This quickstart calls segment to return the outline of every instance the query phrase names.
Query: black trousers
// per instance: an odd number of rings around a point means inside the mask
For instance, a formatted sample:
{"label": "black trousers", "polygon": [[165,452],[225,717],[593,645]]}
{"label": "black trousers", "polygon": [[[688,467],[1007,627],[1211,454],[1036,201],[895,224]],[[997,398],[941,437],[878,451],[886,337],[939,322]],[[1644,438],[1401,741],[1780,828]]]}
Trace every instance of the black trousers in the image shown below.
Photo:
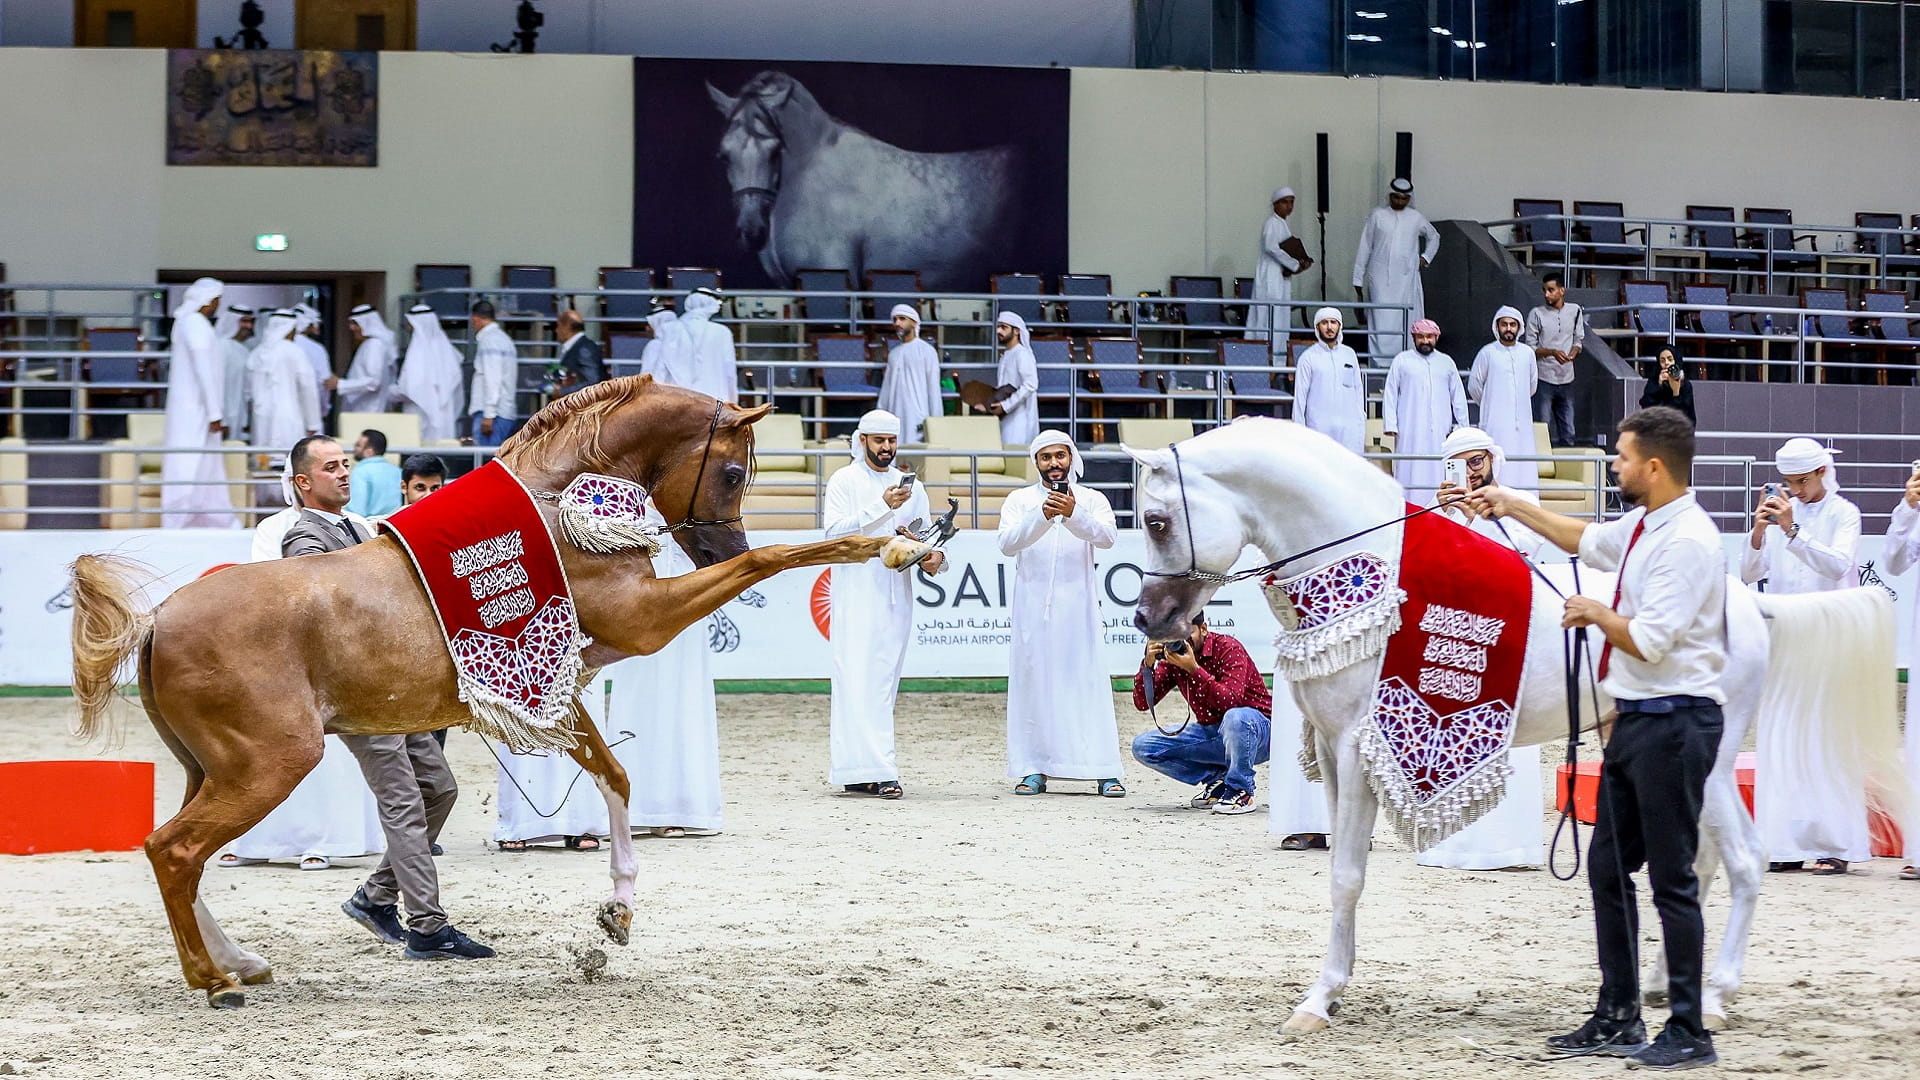
{"label": "black trousers", "polygon": [[1629,1019],[1639,1014],[1638,911],[1632,874],[1645,865],[1662,930],[1669,974],[1670,1026],[1685,1034],[1704,1035],[1701,1013],[1704,930],[1695,868],[1704,785],[1715,762],[1724,723],[1719,706],[1682,706],[1667,714],[1620,713],[1605,751],[1598,794],[1597,823],[1589,851],[1589,875],[1602,980],[1597,1013],[1613,1019]]}

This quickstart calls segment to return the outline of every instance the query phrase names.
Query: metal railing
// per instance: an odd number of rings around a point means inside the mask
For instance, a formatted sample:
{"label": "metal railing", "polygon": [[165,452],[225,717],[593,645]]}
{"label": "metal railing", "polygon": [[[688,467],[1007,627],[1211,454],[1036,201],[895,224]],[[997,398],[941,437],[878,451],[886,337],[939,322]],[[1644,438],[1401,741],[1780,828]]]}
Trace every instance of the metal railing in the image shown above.
{"label": "metal railing", "polygon": [[[1683,341],[1758,344],[1762,352],[1759,358],[1717,357],[1682,357],[1682,361],[1763,365],[1778,363],[1794,370],[1793,382],[1805,382],[1807,365],[1822,368],[1882,370],[1887,364],[1826,359],[1825,347],[1877,350],[1909,349],[1920,355],[1920,338],[1877,338],[1860,335],[1836,336],[1818,332],[1819,319],[1844,319],[1850,322],[1875,322],[1885,319],[1910,320],[1920,326],[1920,314],[1842,309],[1691,304],[1666,302],[1598,306],[1586,309],[1589,316],[1599,313],[1621,313],[1630,325],[1639,311],[1664,311],[1670,316],[1667,330],[1645,330],[1632,326],[1592,328],[1601,337],[1611,340],[1632,339],[1634,359],[1645,359],[1640,350],[1643,342],[1651,339],[1670,346]],[[1764,321],[1759,331],[1715,332],[1683,328],[1685,313],[1722,312]],[[1777,361],[1770,356],[1773,344],[1792,345],[1791,356]],[[1814,345],[1812,360],[1808,359],[1808,344]]]}

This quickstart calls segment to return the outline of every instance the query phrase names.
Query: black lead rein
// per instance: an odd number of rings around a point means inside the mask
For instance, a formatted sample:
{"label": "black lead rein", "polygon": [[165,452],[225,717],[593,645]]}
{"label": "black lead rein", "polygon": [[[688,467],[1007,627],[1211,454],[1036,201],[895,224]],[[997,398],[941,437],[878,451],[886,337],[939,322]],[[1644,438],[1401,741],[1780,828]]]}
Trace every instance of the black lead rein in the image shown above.
{"label": "black lead rein", "polygon": [[727,518],[707,520],[695,518],[694,512],[718,423],[725,406],[725,402],[717,402],[709,423],[707,436],[698,470],[690,492],[688,508],[681,522],[668,525],[664,531],[669,533],[692,527],[732,525],[740,522],[744,519],[739,515]]}

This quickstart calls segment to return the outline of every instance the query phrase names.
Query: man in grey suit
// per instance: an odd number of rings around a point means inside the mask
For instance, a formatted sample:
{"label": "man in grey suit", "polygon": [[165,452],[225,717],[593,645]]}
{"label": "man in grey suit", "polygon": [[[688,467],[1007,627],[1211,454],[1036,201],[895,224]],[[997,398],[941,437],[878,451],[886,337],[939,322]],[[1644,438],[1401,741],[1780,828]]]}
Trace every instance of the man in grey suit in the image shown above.
{"label": "man in grey suit", "polygon": [[[439,745],[429,732],[406,735],[342,735],[342,740],[357,760],[377,802],[388,849],[380,866],[342,907],[343,912],[385,942],[405,945],[406,958],[423,960],[488,958],[495,952],[452,927],[440,905],[438,879],[430,850],[457,799],[457,786]],[[303,509],[282,540],[282,554],[287,558],[339,551],[369,539],[362,526],[344,515],[350,487],[351,458],[337,442],[325,436],[309,436],[296,443],[290,455],[290,472]],[[404,930],[398,916],[397,901],[404,897],[409,916]]]}
{"label": "man in grey suit", "polygon": [[578,310],[568,309],[560,314],[556,322],[556,339],[561,343],[558,361],[562,370],[559,386],[562,393],[569,393],[604,380],[606,376],[600,345],[585,330],[584,321]]}

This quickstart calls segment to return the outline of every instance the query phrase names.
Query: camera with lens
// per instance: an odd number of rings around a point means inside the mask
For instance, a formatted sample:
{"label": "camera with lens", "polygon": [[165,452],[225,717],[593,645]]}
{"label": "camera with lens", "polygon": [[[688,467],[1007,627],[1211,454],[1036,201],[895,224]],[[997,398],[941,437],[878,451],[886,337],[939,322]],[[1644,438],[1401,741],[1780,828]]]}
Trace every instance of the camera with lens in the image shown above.
{"label": "camera with lens", "polygon": [[1165,646],[1165,651],[1173,655],[1186,655],[1189,650],[1189,645],[1187,641],[1183,640],[1176,640],[1167,643]]}

